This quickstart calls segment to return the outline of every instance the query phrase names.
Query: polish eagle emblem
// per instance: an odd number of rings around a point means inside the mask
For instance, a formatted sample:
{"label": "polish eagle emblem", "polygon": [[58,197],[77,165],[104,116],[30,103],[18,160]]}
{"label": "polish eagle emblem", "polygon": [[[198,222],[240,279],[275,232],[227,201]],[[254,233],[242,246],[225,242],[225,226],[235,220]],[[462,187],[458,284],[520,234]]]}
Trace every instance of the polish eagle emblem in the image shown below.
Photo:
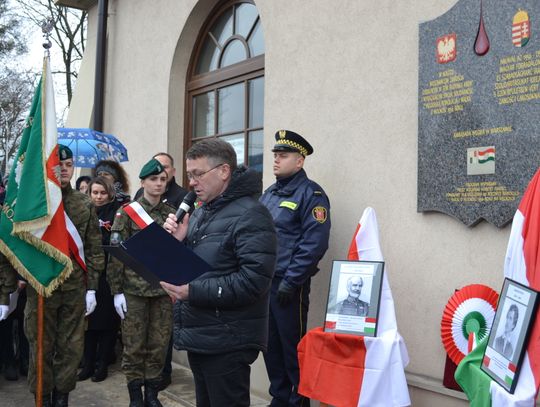
{"label": "polish eagle emblem", "polygon": [[447,63],[456,60],[456,33],[452,33],[438,38],[436,43],[437,53],[437,62],[440,64]]}

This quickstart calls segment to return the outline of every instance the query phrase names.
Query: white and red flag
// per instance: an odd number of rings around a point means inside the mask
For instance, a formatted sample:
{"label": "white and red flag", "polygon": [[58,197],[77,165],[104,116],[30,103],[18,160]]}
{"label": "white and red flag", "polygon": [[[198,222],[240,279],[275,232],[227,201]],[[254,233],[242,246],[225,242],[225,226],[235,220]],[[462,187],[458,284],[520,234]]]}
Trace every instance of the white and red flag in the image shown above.
{"label": "white and red flag", "polygon": [[[385,267],[380,305],[377,333],[378,337],[369,337],[329,333],[322,332],[322,328],[316,328],[306,335],[298,347],[301,376],[299,390],[301,394],[326,403],[342,407],[371,406],[383,406],[398,407],[411,405],[404,369],[409,360],[405,344],[397,329],[393,299],[387,277],[387,271]],[[375,211],[368,207],[364,211],[354,235],[349,249],[348,260],[383,261],[379,240],[378,226]]]}
{"label": "white and red flag", "polygon": [[[536,290],[540,290],[540,170],[538,170],[530,182],[526,190],[514,217],[505,260],[504,276]],[[540,322],[537,318],[534,323],[514,394],[510,394],[495,382],[491,383],[492,406],[524,406],[533,405],[540,385]]]}
{"label": "white and red flag", "polygon": [[[456,372],[456,379],[467,395],[473,407],[487,407],[491,406],[502,407],[523,407],[534,406],[540,383],[540,319],[535,319],[514,394],[510,394],[501,386],[480,370],[480,365],[487,342],[486,340],[460,363]],[[538,170],[530,182],[525,192],[514,217],[507,249],[504,268],[504,276],[518,282],[535,290],[540,290],[540,170]]]}
{"label": "white and red flag", "polygon": [[[398,332],[393,298],[387,276],[388,270],[385,264],[377,330],[378,337],[363,337],[366,350],[365,354],[364,369],[358,406],[372,406],[376,405],[395,406],[407,406],[411,404],[404,370],[409,361],[408,354],[403,338]],[[379,230],[375,210],[369,206],[364,211],[350,245],[348,256],[348,260],[384,261],[379,242]]]}

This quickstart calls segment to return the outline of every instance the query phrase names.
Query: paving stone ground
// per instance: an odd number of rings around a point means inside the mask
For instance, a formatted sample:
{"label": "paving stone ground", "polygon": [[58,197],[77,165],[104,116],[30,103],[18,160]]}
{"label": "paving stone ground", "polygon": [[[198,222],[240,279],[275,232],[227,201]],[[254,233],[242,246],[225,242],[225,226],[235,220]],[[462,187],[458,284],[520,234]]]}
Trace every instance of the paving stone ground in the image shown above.
{"label": "paving stone ground", "polygon": [[[109,368],[109,376],[104,382],[94,383],[90,379],[77,383],[76,389],[70,394],[69,405],[73,407],[120,407],[129,405],[129,398],[124,375],[120,371],[119,362]],[[159,398],[164,407],[195,407],[195,396],[193,379],[190,370],[173,362],[172,384],[164,391],[159,393]],[[33,395],[28,390],[25,377],[20,377],[18,381],[7,381],[0,373],[0,407],[34,407]],[[267,406],[268,402],[253,395],[251,396],[252,406],[258,407]]]}

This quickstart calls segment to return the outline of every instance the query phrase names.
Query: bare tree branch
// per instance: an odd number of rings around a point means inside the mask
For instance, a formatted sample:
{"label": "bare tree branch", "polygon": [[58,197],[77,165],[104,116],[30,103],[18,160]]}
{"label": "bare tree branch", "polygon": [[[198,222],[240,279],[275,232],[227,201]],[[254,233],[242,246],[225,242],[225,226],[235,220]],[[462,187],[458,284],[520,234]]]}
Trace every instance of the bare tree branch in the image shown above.
{"label": "bare tree branch", "polygon": [[87,12],[68,8],[63,6],[56,5],[53,0],[16,0],[22,9],[25,16],[36,25],[40,26],[43,21],[48,18],[52,18],[55,23],[52,39],[58,46],[62,52],[62,58],[65,70],[63,72],[66,88],[68,105],[70,104],[73,94],[74,84],[77,77],[77,71],[85,49],[87,18]]}

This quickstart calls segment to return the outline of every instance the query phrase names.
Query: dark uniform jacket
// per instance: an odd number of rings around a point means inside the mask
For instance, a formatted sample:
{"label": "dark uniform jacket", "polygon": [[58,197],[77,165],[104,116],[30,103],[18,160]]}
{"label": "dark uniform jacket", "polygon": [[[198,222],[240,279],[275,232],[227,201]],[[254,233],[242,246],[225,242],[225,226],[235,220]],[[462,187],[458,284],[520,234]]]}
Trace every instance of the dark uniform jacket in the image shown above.
{"label": "dark uniform jacket", "polygon": [[[167,189],[165,193],[161,197],[161,201],[170,205],[177,209],[180,205],[183,199],[187,193],[187,190],[177,184],[174,176],[167,185]],[[137,192],[135,196],[135,201],[142,196],[143,190],[141,187]]]}
{"label": "dark uniform jacket", "polygon": [[[117,259],[111,256],[109,262],[107,272],[107,280],[111,288],[112,294],[127,293],[132,295],[148,297],[154,297],[166,295],[165,291],[161,288],[154,288],[144,279],[134,271],[127,267]],[[119,232],[122,242],[142,230],[127,214],[122,207],[116,213],[114,222],[111,231],[112,233]],[[170,213],[174,213],[174,208],[166,203],[160,202],[154,207],[142,196],[137,201],[154,221],[162,226]]]}
{"label": "dark uniform jacket", "polygon": [[330,225],[330,205],[327,196],[318,184],[308,179],[305,171],[302,169],[287,180],[279,180],[265,191],[260,201],[270,212],[273,218],[278,238],[278,247],[275,277],[284,278],[292,287],[299,287],[318,271],[318,264],[328,248]]}
{"label": "dark uniform jacket", "polygon": [[14,292],[17,288],[17,274],[15,270],[4,255],[0,252],[0,305],[9,305],[10,293]]}
{"label": "dark uniform jacket", "polygon": [[93,204],[88,196],[74,189],[68,185],[62,189],[62,199],[66,213],[75,226],[82,240],[84,247],[85,262],[87,268],[86,277],[84,271],[72,256],[73,270],[69,278],[60,285],[59,290],[63,291],[75,289],[84,284],[85,278],[87,289],[98,290],[98,285],[99,277],[104,268],[104,254],[101,244],[101,234],[99,230],[99,222]]}
{"label": "dark uniform jacket", "polygon": [[[98,288],[96,295],[97,306],[92,314],[88,316],[88,330],[103,330],[112,329],[117,330],[121,320],[115,310],[110,287],[107,281],[107,271],[110,255],[105,252],[105,265],[103,273],[100,275]],[[96,206],[96,211],[99,221],[103,245],[109,245],[112,225],[114,221],[115,215],[121,204],[115,200],[100,206]]]}
{"label": "dark uniform jacket", "polygon": [[514,353],[512,341],[508,340],[503,336],[505,335],[497,336],[494,342],[494,349],[498,352],[500,353],[508,359],[511,360],[513,353]]}
{"label": "dark uniform jacket", "polygon": [[176,312],[175,325],[175,348],[199,353],[218,354],[235,350],[248,349],[267,350],[269,293],[275,264],[276,238],[271,216],[255,197],[261,190],[260,174],[241,166],[234,172],[228,188],[221,196],[195,210],[189,222],[188,233],[184,242],[190,247],[212,267],[212,271],[204,274],[189,284],[189,299],[180,305],[180,312]]}
{"label": "dark uniform jacket", "polygon": [[349,296],[344,300],[337,304],[335,311],[339,314],[345,315],[362,316],[367,316],[369,312],[369,304],[357,298],[351,297]]}

